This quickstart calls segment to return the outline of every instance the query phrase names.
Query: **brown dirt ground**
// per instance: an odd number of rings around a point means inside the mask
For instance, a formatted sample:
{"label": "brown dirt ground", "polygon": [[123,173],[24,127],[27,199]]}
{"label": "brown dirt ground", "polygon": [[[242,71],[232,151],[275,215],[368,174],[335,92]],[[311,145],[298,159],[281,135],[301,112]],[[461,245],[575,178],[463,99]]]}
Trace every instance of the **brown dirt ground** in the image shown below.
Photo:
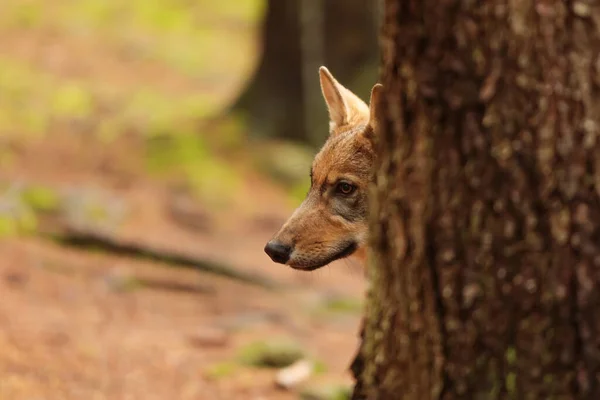
{"label": "brown dirt ground", "polygon": [[[0,399],[287,399],[299,398],[297,393],[278,390],[273,383],[275,371],[242,368],[227,376],[212,379],[206,372],[207,368],[235,357],[240,347],[258,338],[292,337],[328,366],[328,371],[314,380],[350,383],[347,368],[356,349],[359,314],[318,316],[307,309],[317,294],[332,293],[362,298],[364,283],[360,267],[350,262],[340,262],[313,273],[300,273],[272,263],[262,251],[264,244],[291,210],[278,189],[249,174],[234,206],[208,213],[211,224],[205,231],[193,232],[179,226],[165,211],[167,187],[137,172],[135,150],[137,145],[133,139],[103,146],[65,136],[52,138],[17,150],[16,160],[0,172],[0,180],[33,182],[63,186],[98,186],[125,199],[133,211],[118,232],[118,236],[150,245],[226,262],[241,270],[256,272],[290,286],[281,292],[273,292],[213,275],[102,253],[64,247],[40,238],[24,237],[0,241]],[[224,333],[224,343],[192,343],[190,336],[206,335],[217,329]],[[127,291],[116,290],[113,282],[120,276],[133,277],[141,286]],[[242,326],[237,329],[226,328],[233,321]]]}

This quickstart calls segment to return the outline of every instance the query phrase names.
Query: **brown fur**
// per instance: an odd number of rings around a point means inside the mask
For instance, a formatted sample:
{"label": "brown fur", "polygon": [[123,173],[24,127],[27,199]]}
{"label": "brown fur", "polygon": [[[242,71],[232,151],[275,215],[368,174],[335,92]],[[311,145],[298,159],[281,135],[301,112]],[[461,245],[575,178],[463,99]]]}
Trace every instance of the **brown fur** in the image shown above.
{"label": "brown fur", "polygon": [[[355,254],[364,258],[368,227],[368,203],[367,192],[375,156],[373,142],[374,135],[377,128],[377,116],[382,85],[374,85],[369,106],[338,82],[324,66],[319,69],[322,92],[330,115],[330,129],[329,138],[314,159],[311,171],[311,186],[306,198],[264,249],[274,260],[302,270],[314,270],[340,258]],[[278,259],[272,255],[274,244],[282,246],[289,250],[289,259]],[[352,186],[352,192],[348,194],[343,191]]]}

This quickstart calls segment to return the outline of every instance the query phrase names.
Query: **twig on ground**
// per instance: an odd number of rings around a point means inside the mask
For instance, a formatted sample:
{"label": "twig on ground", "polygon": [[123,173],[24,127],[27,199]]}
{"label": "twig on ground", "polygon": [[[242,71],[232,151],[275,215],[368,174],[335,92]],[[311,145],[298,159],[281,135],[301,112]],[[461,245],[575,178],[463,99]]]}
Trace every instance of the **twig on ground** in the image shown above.
{"label": "twig on ground", "polygon": [[56,225],[52,230],[43,232],[44,235],[64,245],[83,248],[91,248],[108,252],[118,255],[160,262],[179,267],[194,269],[200,271],[210,273],[273,290],[281,289],[282,284],[260,275],[240,271],[233,267],[216,261],[194,257],[165,250],[153,248],[146,245],[125,241],[104,233],[90,230],[86,230],[69,227],[56,229]]}

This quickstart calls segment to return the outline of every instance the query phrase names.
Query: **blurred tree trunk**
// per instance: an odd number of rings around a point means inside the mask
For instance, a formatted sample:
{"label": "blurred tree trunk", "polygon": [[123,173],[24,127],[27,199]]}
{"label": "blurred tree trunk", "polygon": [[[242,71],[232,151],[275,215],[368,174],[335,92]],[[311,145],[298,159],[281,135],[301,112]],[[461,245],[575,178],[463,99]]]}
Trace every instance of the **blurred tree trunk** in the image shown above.
{"label": "blurred tree trunk", "polygon": [[323,105],[320,86],[315,84],[315,71],[323,64],[324,58],[324,39],[325,35],[324,26],[324,0],[299,0],[299,12],[301,21],[302,85],[302,97],[304,102],[302,110],[304,115],[304,137],[311,143],[317,145],[323,141],[323,132],[321,132],[323,125],[323,121],[327,121],[327,113],[326,109]]}
{"label": "blurred tree trunk", "polygon": [[386,0],[382,37],[382,82],[386,88],[383,127],[378,145],[379,156],[372,199],[370,286],[362,351],[357,363],[358,383],[354,399],[600,399],[600,187],[599,94],[600,8],[587,3],[554,0],[489,2],[416,0]]}
{"label": "blurred tree trunk", "polygon": [[[327,131],[326,111],[322,98],[316,98],[314,87],[320,92],[317,68],[310,75],[310,69],[323,64],[328,65],[334,74],[342,80],[354,79],[359,71],[370,62],[377,63],[376,33],[373,2],[369,0],[315,0],[314,4],[307,0],[269,0],[263,30],[263,55],[256,73],[238,99],[232,109],[244,112],[249,116],[252,130],[264,136],[279,137],[321,145]],[[319,129],[316,121],[320,121],[323,129],[320,137],[312,134]],[[307,111],[313,114],[318,112],[319,116],[306,118]],[[359,90],[363,96],[369,93],[365,90]],[[307,127],[306,120],[316,126]],[[308,6],[307,10],[300,8]],[[313,88],[307,92],[306,88]]]}

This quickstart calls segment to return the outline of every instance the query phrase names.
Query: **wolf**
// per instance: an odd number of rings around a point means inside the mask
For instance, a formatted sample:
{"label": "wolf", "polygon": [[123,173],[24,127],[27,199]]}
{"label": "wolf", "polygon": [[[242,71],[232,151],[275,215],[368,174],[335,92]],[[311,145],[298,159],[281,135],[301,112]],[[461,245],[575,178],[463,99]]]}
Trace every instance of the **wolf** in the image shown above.
{"label": "wolf", "polygon": [[273,261],[302,271],[312,271],[325,266],[334,261],[354,255],[364,262],[366,257],[366,250],[368,231],[368,188],[371,181],[371,171],[375,161],[375,141],[379,126],[383,85],[379,84],[373,86],[368,105],[356,95],[338,82],[325,66],[320,66],[319,73],[321,89],[329,114],[329,136],[313,161],[310,173],[310,188],[304,200],[263,249]]}

